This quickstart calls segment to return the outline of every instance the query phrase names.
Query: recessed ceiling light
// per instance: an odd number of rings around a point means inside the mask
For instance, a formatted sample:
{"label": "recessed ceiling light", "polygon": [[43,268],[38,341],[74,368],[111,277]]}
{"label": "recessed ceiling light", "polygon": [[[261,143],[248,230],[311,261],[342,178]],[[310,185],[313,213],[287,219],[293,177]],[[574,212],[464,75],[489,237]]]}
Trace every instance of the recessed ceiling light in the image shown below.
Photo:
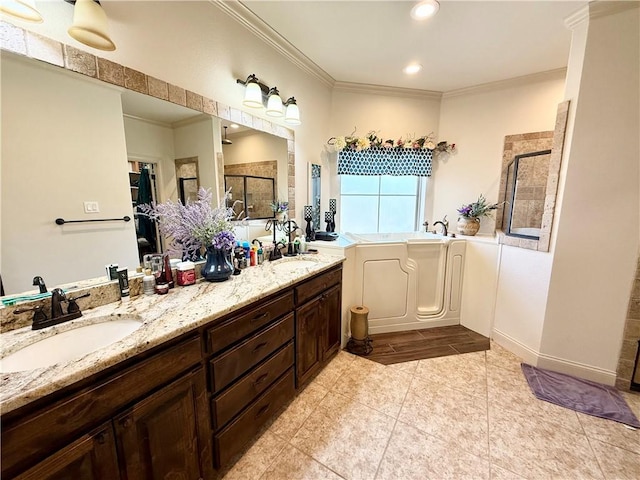
{"label": "recessed ceiling light", "polygon": [[239,127],[239,125],[234,123],[233,123],[229,125],[230,127],[230,128],[234,129],[238,129]]}
{"label": "recessed ceiling light", "polygon": [[410,75],[415,74],[422,70],[422,65],[415,63],[411,64],[410,64],[403,68],[403,72],[406,74]]}
{"label": "recessed ceiling light", "polygon": [[425,0],[418,3],[412,8],[411,13],[412,18],[417,20],[421,20],[432,17],[438,12],[440,4],[437,0]]}

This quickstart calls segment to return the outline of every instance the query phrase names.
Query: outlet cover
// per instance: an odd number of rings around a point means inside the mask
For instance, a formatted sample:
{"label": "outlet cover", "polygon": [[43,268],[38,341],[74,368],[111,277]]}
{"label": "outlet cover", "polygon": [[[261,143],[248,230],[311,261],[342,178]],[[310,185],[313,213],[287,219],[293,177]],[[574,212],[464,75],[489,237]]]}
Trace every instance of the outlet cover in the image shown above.
{"label": "outlet cover", "polygon": [[87,213],[99,213],[99,206],[98,202],[94,201],[85,201],[84,204],[84,212]]}

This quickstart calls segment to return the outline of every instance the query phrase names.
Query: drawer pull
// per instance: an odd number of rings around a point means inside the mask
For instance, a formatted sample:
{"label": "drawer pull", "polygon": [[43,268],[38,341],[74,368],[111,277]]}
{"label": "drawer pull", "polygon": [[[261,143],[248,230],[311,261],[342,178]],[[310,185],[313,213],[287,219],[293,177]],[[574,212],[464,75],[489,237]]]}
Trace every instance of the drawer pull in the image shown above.
{"label": "drawer pull", "polygon": [[268,343],[269,342],[263,342],[259,344],[252,350],[252,353],[256,353],[261,349],[265,347]]}
{"label": "drawer pull", "polygon": [[122,427],[127,428],[131,426],[132,424],[133,423],[131,418],[130,417],[126,417],[120,421]]}
{"label": "drawer pull", "polygon": [[259,385],[265,381],[269,375],[269,373],[264,373],[264,374],[257,378],[254,382],[254,386],[258,386]]}
{"label": "drawer pull", "polygon": [[269,403],[260,408],[260,410],[256,413],[255,417],[256,419],[263,415],[263,414],[267,412],[270,406],[270,403]]}
{"label": "drawer pull", "polygon": [[252,318],[251,322],[254,322],[259,321],[268,317],[269,317],[270,313],[271,312],[265,312]]}
{"label": "drawer pull", "polygon": [[98,444],[105,444],[106,440],[106,433],[107,432],[103,431],[96,436],[96,440]]}

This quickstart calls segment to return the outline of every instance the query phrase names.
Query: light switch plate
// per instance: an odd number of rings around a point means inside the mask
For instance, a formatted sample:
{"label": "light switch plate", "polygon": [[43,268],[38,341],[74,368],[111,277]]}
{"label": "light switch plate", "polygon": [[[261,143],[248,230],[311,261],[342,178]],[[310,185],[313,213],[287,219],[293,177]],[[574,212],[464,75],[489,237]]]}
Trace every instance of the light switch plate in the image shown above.
{"label": "light switch plate", "polygon": [[94,201],[85,201],[84,204],[84,212],[87,213],[99,213],[99,206],[98,202]]}

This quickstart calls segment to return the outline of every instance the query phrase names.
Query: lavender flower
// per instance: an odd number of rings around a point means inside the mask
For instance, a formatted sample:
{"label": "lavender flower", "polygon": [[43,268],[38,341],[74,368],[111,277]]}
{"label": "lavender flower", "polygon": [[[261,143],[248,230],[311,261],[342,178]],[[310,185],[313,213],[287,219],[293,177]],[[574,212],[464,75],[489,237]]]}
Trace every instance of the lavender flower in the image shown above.
{"label": "lavender flower", "polygon": [[492,212],[492,210],[496,210],[503,203],[488,204],[486,198],[481,194],[476,202],[470,204],[464,205],[457,209],[458,213],[463,217],[468,218],[478,218],[484,216],[489,216]]}
{"label": "lavender flower", "polygon": [[233,233],[229,231],[222,231],[213,237],[212,245],[216,248],[224,250],[231,250],[235,243],[235,237]]}
{"label": "lavender flower", "polygon": [[[197,256],[201,248],[212,244],[216,235],[225,232],[234,240],[232,218],[233,212],[232,208],[225,207],[211,208],[212,195],[211,191],[201,187],[198,192],[197,200],[183,205],[180,201],[176,202],[170,200],[161,204],[141,205],[140,210],[154,220],[158,220],[160,232],[169,242],[168,252],[174,254],[182,254],[184,258]],[[225,205],[226,199],[230,197],[230,192],[226,192],[221,204]]]}
{"label": "lavender flower", "polygon": [[288,202],[279,200],[278,200],[271,203],[271,208],[274,213],[280,213],[288,211]]}

